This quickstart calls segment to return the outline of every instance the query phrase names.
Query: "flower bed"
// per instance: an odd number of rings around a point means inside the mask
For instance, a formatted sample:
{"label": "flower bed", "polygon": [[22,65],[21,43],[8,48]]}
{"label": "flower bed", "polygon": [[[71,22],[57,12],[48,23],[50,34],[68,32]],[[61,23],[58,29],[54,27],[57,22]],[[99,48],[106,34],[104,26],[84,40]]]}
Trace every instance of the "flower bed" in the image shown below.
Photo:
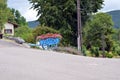
{"label": "flower bed", "polygon": [[47,33],[49,34],[44,34],[40,36],[37,37],[37,40],[45,39],[50,38],[60,38],[61,40],[62,36],[59,34]]}

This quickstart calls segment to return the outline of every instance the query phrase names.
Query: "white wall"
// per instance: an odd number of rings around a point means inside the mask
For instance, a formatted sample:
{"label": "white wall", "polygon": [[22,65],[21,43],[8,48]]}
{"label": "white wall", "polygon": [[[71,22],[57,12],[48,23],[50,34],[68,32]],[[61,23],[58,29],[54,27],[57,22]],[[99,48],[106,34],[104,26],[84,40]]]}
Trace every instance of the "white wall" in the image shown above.
{"label": "white wall", "polygon": [[[7,34],[10,35],[14,35],[14,25],[10,23],[7,23],[3,26],[5,26],[4,29],[13,29],[12,30],[12,34]],[[4,32],[4,31],[3,29],[3,34]]]}

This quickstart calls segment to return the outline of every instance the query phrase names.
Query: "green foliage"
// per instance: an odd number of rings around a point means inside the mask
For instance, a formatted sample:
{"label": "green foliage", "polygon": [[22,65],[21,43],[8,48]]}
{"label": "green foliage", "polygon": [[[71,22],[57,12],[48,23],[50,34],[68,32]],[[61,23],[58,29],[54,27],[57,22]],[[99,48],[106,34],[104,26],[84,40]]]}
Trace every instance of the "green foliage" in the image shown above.
{"label": "green foliage", "polygon": [[92,56],[96,55],[95,56],[95,57],[99,57],[100,53],[99,52],[99,47],[93,47],[92,45],[91,50]]}
{"label": "green foliage", "polygon": [[116,29],[115,30],[115,34],[113,35],[113,39],[116,41],[120,41],[120,28]]}
{"label": "green foliage", "polygon": [[100,53],[99,54],[99,50],[100,50],[104,51],[102,53],[103,56],[105,56],[105,51],[109,51],[107,52],[111,51],[114,43],[114,39],[113,41],[112,36],[114,34],[115,30],[113,28],[113,24],[111,16],[105,13],[98,13],[94,15],[93,14],[93,18],[92,16],[91,19],[87,22],[85,27],[84,27],[83,31],[84,45],[88,46],[87,47],[87,49],[91,49],[91,53],[94,53],[91,55],[96,55],[94,56],[98,57]]}
{"label": "green foliage", "polygon": [[0,3],[0,33],[1,31],[4,27],[4,25],[7,21],[11,22],[16,23],[20,26],[28,25],[27,24],[27,23],[24,17],[22,16],[21,15],[19,11],[14,9],[11,9],[7,7],[7,0],[1,0]]}
{"label": "green foliage", "polygon": [[90,56],[95,57],[93,56],[98,57],[103,57],[103,54],[104,56],[104,57],[111,58],[115,57],[119,57],[120,55],[120,43],[119,42],[115,42],[115,40],[111,49],[111,51],[104,51],[104,54],[103,53],[103,51],[100,50],[99,47],[95,47],[93,46],[88,50],[84,51],[86,52],[86,56],[89,56],[92,57]]}
{"label": "green foliage", "polygon": [[47,26],[42,25],[37,27],[33,30],[33,33],[35,37],[39,36],[43,34],[50,33],[60,33],[58,31],[52,28],[47,27]]}
{"label": "green foliage", "polygon": [[90,50],[86,50],[86,56],[90,56],[89,57],[93,56]]}
{"label": "green foliage", "polygon": [[57,30],[50,28],[46,26],[42,25],[43,26],[39,26],[34,29],[32,29],[26,26],[18,27],[15,31],[15,35],[16,37],[20,37],[24,39],[26,42],[31,43],[36,43],[36,37],[42,35],[42,34],[51,33],[59,33]]}
{"label": "green foliage", "polygon": [[112,54],[113,52],[115,56],[119,56],[118,55],[120,56],[120,42],[117,41],[116,43],[115,41],[112,47]]}
{"label": "green foliage", "polygon": [[83,44],[82,46],[82,52],[84,56],[86,56],[86,52],[87,50],[85,46]]}
{"label": "green foliage", "polygon": [[102,13],[96,13],[98,14],[94,15],[92,19],[86,23],[86,25],[84,29],[83,28],[84,32],[83,34],[84,38],[84,41],[85,39],[84,43],[87,47],[93,45],[91,46],[99,47],[103,47],[101,46],[108,47],[108,46],[111,47],[112,43],[112,35],[114,32],[114,30],[112,26],[113,26],[113,23],[111,18],[108,14]]}
{"label": "green foliage", "polygon": [[28,25],[25,18],[22,16],[21,15],[19,11],[12,8],[11,11],[11,12],[14,17],[10,18],[9,19],[10,22],[13,22],[18,24],[18,26],[25,26],[26,25],[27,26]]}
{"label": "green foliage", "polygon": [[15,17],[13,13],[12,14],[10,7],[9,10],[8,21],[13,23],[17,24],[15,20]]}
{"label": "green foliage", "polygon": [[43,34],[50,33],[58,33],[60,32],[52,28],[42,25],[37,27],[33,30],[34,41],[36,41],[37,36],[39,36]]}
{"label": "green foliage", "polygon": [[106,56],[108,58],[113,58],[114,55],[110,52],[108,53],[107,51]]}
{"label": "green foliage", "polygon": [[[71,45],[76,46],[77,44],[77,16],[77,7],[76,9],[77,4],[76,0],[29,0],[32,5],[32,8],[37,10],[38,12],[39,20],[41,24],[45,24],[45,26],[48,26],[60,31],[60,32],[63,36],[63,41],[62,41],[64,45],[68,46]],[[81,0],[81,6],[82,14],[81,12],[82,18],[82,24],[86,23],[85,22],[91,14],[92,13],[97,12],[97,10],[101,9],[103,2],[103,0]]]}
{"label": "green foliage", "polygon": [[0,0],[0,3],[5,4],[7,3],[7,0]]}
{"label": "green foliage", "polygon": [[8,19],[9,11],[7,7],[7,3],[6,0],[1,0],[0,3],[0,34],[2,29],[3,29],[4,25],[4,24],[7,20]]}
{"label": "green foliage", "polygon": [[15,31],[15,36],[17,37],[21,37],[22,38],[27,42],[33,42],[34,38],[33,40],[32,29],[30,29],[30,28],[26,26],[21,26],[23,27],[18,27]]}

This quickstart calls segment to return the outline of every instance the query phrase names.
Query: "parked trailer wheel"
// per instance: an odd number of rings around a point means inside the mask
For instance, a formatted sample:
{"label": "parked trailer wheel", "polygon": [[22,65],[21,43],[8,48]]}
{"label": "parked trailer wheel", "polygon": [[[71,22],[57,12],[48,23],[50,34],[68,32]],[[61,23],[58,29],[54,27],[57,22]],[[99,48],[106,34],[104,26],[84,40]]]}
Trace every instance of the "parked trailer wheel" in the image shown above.
{"label": "parked trailer wheel", "polygon": [[48,49],[48,46],[45,44],[43,44],[42,47],[45,51],[46,50]]}

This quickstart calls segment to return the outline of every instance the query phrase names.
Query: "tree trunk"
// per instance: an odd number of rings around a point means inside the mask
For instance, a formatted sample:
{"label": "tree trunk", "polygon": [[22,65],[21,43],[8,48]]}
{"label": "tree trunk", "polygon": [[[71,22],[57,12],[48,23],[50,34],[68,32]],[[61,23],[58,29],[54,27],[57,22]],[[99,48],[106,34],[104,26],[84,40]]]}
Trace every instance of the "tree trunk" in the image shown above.
{"label": "tree trunk", "polygon": [[105,42],[105,38],[104,34],[101,35],[102,43],[101,41],[102,49],[102,56],[105,57],[106,57],[105,54],[105,49],[106,43]]}

